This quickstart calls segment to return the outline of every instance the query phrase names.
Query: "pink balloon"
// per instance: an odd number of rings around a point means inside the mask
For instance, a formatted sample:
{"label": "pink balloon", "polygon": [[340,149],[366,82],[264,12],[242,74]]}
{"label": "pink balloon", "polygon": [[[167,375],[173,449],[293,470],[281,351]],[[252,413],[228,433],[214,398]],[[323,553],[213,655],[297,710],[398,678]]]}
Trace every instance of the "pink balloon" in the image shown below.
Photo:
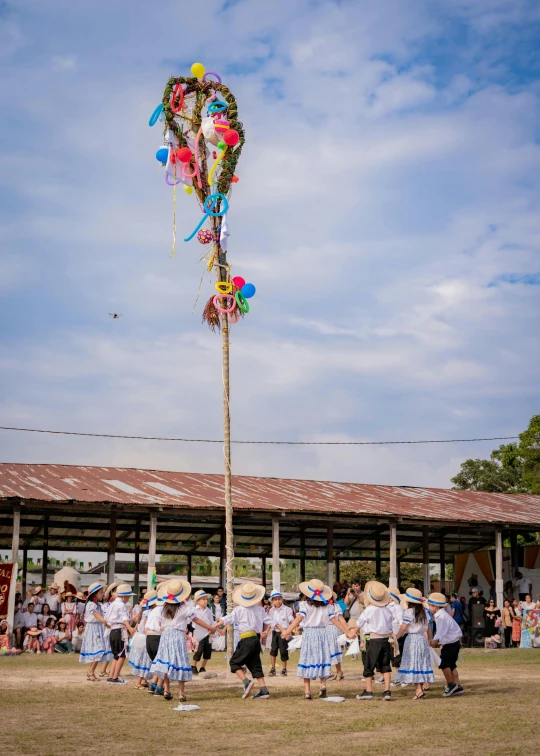
{"label": "pink balloon", "polygon": [[240,312],[239,311],[237,307],[233,312],[229,313],[228,317],[228,321],[231,325],[232,324],[238,323],[241,318]]}
{"label": "pink balloon", "polygon": [[241,277],[237,276],[232,279],[232,283],[236,286],[241,289],[245,284],[245,280]]}

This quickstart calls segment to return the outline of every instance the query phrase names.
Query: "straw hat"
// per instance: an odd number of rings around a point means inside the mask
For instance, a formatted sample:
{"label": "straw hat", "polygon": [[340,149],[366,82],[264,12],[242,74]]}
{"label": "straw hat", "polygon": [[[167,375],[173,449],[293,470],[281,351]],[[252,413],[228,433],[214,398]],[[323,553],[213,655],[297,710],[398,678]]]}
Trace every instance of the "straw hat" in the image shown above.
{"label": "straw hat", "polygon": [[34,637],[37,637],[42,631],[36,627],[33,627],[27,631],[27,635],[30,635]]}
{"label": "straw hat", "polygon": [[62,598],[66,598],[75,597],[75,594],[70,591],[68,591],[63,593],[62,594]]}
{"label": "straw hat", "polygon": [[271,600],[278,597],[283,597],[281,592],[277,590],[275,590],[270,594],[270,598]]}
{"label": "straw hat", "polygon": [[38,586],[34,589],[33,594],[34,596],[38,595],[40,593],[44,590],[41,586]]}
{"label": "straw hat", "polygon": [[54,582],[48,586],[49,591],[51,589],[59,590],[59,586]]}
{"label": "straw hat", "polygon": [[390,595],[386,587],[381,583],[377,581],[368,581],[364,589],[364,602],[366,606],[371,605],[382,607],[386,606],[390,601]]}
{"label": "straw hat", "polygon": [[402,599],[401,603],[404,608],[407,608],[408,603],[415,603],[422,604],[424,599],[423,598],[421,591],[415,588],[407,588],[404,594],[402,594]]}
{"label": "straw hat", "polygon": [[206,593],[203,589],[196,591],[194,595],[193,594],[193,599],[196,603],[199,599],[208,598],[209,598],[211,594]]}
{"label": "straw hat", "polygon": [[159,593],[155,590],[148,590],[145,595],[143,601],[146,602],[146,606],[149,607],[153,605],[157,602],[158,594]]}
{"label": "straw hat", "polygon": [[88,598],[90,598],[93,594],[97,592],[101,589],[104,588],[104,585],[98,581],[91,584],[88,589],[87,594],[88,592]]}
{"label": "straw hat", "polygon": [[82,592],[77,592],[76,597],[78,600],[82,601],[86,601],[86,598]]}
{"label": "straw hat", "polygon": [[236,587],[233,591],[232,598],[234,603],[241,606],[248,607],[258,604],[264,597],[266,590],[264,586],[255,584],[251,582],[246,582]]}
{"label": "straw hat", "polygon": [[134,595],[132,591],[130,586],[126,584],[119,584],[116,589],[116,593],[117,597],[123,597],[130,596]]}
{"label": "straw hat", "polygon": [[104,598],[107,599],[109,598],[111,594],[120,584],[119,582],[114,582],[107,586],[104,593]]}
{"label": "straw hat", "polygon": [[179,579],[172,579],[161,585],[158,591],[158,600],[164,603],[174,604],[178,604],[188,599],[191,593],[191,587],[190,583],[182,579],[178,578]]}
{"label": "straw hat", "polygon": [[326,585],[320,580],[313,579],[308,581],[307,583],[300,583],[298,590],[306,596],[309,601],[322,601],[325,605],[332,597],[332,590],[330,586]]}
{"label": "straw hat", "polygon": [[447,601],[445,595],[439,592],[432,592],[428,597],[428,604],[431,604],[435,606],[442,607],[447,605]]}
{"label": "straw hat", "polygon": [[388,588],[388,592],[389,594],[391,599],[393,599],[398,603],[400,603],[402,596],[399,591],[400,590],[396,587],[390,587]]}

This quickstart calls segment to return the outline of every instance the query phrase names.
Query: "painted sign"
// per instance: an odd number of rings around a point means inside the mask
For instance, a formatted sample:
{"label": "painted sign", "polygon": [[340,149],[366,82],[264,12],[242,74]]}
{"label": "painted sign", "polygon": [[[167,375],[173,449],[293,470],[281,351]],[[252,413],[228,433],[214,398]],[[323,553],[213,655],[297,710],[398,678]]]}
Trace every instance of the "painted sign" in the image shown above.
{"label": "painted sign", "polygon": [[540,609],[523,610],[523,615],[521,639],[521,648],[540,648]]}
{"label": "painted sign", "polygon": [[8,604],[12,578],[13,573],[15,566],[13,563],[2,563],[0,566],[0,619],[3,619],[7,618],[8,612]]}

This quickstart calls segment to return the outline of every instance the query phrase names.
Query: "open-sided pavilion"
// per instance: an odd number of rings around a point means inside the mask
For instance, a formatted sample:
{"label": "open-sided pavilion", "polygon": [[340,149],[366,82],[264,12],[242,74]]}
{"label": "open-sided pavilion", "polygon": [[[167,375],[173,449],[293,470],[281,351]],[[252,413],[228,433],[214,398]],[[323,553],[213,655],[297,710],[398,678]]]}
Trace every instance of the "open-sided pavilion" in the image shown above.
{"label": "open-sided pavilion", "polygon": [[[302,480],[233,476],[233,523],[235,556],[261,558],[262,579],[266,580],[266,559],[272,558],[272,585],[280,585],[279,559],[299,560],[301,579],[305,576],[305,559],[324,560],[328,584],[339,578],[340,560],[374,560],[378,576],[384,561],[389,561],[390,585],[398,586],[400,565],[405,562],[419,562],[424,564],[424,589],[429,591],[429,565],[452,563],[456,553],[496,546],[496,590],[502,607],[502,538],[511,537],[513,568],[517,568],[517,534],[540,529],[540,496]],[[220,557],[223,577],[225,560],[223,476],[217,475],[106,467],[0,463],[0,548],[11,548],[14,562],[22,549],[24,573],[28,549],[43,551],[43,584],[45,580],[49,550],[104,552],[107,556],[109,576],[112,583],[116,552],[135,554],[134,586],[138,589],[140,553],[148,553],[148,575],[153,572],[157,554],[185,555],[190,574],[193,555]]]}

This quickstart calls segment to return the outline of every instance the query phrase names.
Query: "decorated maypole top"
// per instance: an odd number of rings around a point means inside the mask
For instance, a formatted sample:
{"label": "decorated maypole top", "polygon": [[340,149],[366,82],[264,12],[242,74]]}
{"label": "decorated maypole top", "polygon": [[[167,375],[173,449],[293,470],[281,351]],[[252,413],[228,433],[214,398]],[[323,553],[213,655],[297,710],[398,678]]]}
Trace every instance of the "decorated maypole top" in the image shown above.
{"label": "decorated maypole top", "polygon": [[227,246],[229,234],[228,215],[232,186],[239,180],[235,173],[245,139],[244,129],[238,118],[238,107],[234,96],[217,73],[207,72],[201,63],[194,63],[191,68],[192,77],[171,77],[165,88],[162,101],[153,112],[149,122],[150,127],[159,122],[164,124],[164,143],[157,151],[156,158],[165,168],[165,182],[173,188],[173,236],[172,257],[176,246],[176,186],[182,184],[187,195],[195,193],[201,207],[202,217],[195,229],[183,241],[188,242],[195,238],[203,245],[211,245],[202,257],[209,272],[215,269],[217,274],[216,293],[207,302],[203,312],[203,320],[213,330],[220,330],[225,316],[229,323],[234,323],[250,311],[248,301],[255,293],[255,286],[239,276],[231,277],[231,267],[227,260]]}

